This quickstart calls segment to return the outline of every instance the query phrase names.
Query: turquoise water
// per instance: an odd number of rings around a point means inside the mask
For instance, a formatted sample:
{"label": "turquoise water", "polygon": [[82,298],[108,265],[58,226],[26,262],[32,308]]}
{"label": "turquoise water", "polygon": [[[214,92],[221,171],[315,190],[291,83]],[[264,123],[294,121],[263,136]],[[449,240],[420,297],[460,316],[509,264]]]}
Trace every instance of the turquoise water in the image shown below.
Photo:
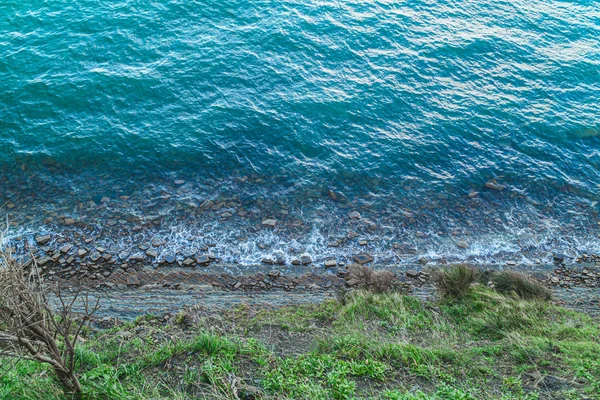
{"label": "turquoise water", "polygon": [[[252,263],[277,250],[287,258],[295,246],[317,258],[355,251],[354,237],[333,248],[329,237],[355,231],[373,244],[371,251],[395,261],[425,256],[432,258],[503,258],[530,251],[542,259],[555,250],[578,252],[599,250],[597,233],[600,168],[600,8],[595,1],[418,1],[404,2],[324,1],[238,1],[102,2],[89,0],[80,2],[4,1],[0,7],[0,182],[4,187],[0,202],[13,202],[12,220],[27,222],[26,232],[46,230],[74,236],[73,229],[41,221],[40,209],[85,219],[89,233],[108,230],[107,219],[162,218],[161,223],[143,231],[150,237],[161,235],[176,243],[170,251],[178,251],[189,232],[215,242],[225,260]],[[240,202],[250,217],[185,211],[209,198],[216,203],[222,198]],[[283,211],[282,226],[293,227],[293,217],[303,222],[304,231],[263,233],[259,220]],[[378,225],[376,230],[341,222],[355,208]],[[502,192],[486,189],[482,184],[494,178],[506,187]],[[95,210],[104,196],[115,200],[112,209]],[[470,243],[467,250],[453,245],[461,238]],[[134,245],[119,238],[119,249]],[[124,205],[115,201],[123,195],[131,197]],[[268,242],[267,250],[254,247],[260,241]]]}

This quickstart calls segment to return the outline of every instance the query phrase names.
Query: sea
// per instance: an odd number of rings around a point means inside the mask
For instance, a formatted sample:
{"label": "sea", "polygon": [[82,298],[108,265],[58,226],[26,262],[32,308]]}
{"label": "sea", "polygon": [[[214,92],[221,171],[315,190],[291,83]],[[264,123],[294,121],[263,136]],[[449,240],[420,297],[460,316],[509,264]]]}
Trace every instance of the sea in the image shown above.
{"label": "sea", "polygon": [[207,255],[214,261],[242,267],[274,263],[293,267],[301,258],[322,269],[326,259],[348,264],[356,253],[369,253],[377,263],[390,264],[471,262],[532,264],[550,262],[557,253],[569,258],[600,253],[600,7],[596,0],[396,0],[323,0],[23,1],[5,0],[0,3],[0,213],[4,244],[18,252],[38,248],[36,237],[50,235],[45,252],[71,242],[73,257],[86,258],[100,249],[122,263],[141,253],[149,265]]}

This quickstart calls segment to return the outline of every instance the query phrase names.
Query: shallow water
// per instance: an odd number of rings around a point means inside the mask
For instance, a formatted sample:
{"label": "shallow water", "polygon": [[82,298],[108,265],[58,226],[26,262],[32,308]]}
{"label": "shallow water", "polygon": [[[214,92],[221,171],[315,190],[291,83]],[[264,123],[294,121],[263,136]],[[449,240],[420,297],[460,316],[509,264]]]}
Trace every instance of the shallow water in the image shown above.
{"label": "shallow water", "polygon": [[[159,254],[205,253],[204,246],[225,261],[249,266],[266,257],[281,258],[287,263],[305,253],[318,261],[332,256],[340,260],[365,249],[384,262],[408,263],[424,257],[434,261],[548,261],[554,251],[573,255],[600,252],[598,225],[600,174],[600,12],[594,2],[534,1],[488,2],[441,1],[429,2],[259,2],[175,1],[165,4],[129,1],[106,3],[92,0],[70,4],[37,1],[3,3],[0,26],[0,202],[15,225],[6,237],[31,239],[34,232],[47,232],[80,245],[84,236],[122,256],[137,251],[137,245],[159,240]],[[482,186],[493,177],[506,188],[500,192]],[[354,209],[375,224],[351,220],[347,214]],[[199,207],[206,199],[227,204],[215,210]],[[275,230],[261,228],[263,218],[278,218]],[[60,216],[73,217],[78,223],[66,226]]]}

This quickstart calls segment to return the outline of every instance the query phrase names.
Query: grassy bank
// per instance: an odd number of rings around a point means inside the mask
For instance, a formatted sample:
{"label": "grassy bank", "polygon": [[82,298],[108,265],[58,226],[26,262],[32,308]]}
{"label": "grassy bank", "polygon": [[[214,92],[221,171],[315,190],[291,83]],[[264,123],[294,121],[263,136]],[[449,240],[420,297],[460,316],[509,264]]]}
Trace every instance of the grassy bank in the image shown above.
{"label": "grassy bank", "polygon": [[[358,398],[391,399],[537,399],[600,398],[600,328],[597,322],[586,316],[539,300],[522,300],[502,295],[477,285],[464,297],[458,300],[436,303],[423,302],[413,297],[396,293],[375,294],[367,291],[357,291],[319,305],[267,310],[242,307],[220,315],[203,312],[182,313],[165,322],[151,316],[107,330],[88,333],[86,341],[79,346],[77,363],[86,396],[95,399],[177,399],[200,398],[236,399],[268,398],[345,399]],[[0,380],[0,399],[65,399],[50,369],[30,361],[22,361],[7,371],[8,360],[2,359],[4,372]]]}

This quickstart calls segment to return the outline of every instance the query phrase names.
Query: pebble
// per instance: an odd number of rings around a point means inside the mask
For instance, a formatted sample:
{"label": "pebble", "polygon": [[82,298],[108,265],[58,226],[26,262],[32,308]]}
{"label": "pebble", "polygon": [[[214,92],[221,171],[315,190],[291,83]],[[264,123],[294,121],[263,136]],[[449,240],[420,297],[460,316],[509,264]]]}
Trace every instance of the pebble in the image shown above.
{"label": "pebble", "polygon": [[337,265],[337,261],[335,260],[327,260],[324,262],[324,266],[327,268],[335,267]]}
{"label": "pebble", "polygon": [[465,249],[469,247],[469,244],[465,241],[459,241],[456,243],[457,247]]}
{"label": "pebble", "polygon": [[406,276],[412,278],[417,278],[420,274],[419,272],[413,269],[410,269],[406,271]]}
{"label": "pebble", "polygon": [[147,250],[146,253],[146,255],[150,257],[155,258],[158,256],[158,252],[154,250]]}
{"label": "pebble", "polygon": [[275,227],[277,220],[275,219],[265,219],[262,221],[262,225],[264,226],[271,227]]}
{"label": "pebble", "polygon": [[201,255],[197,257],[196,256],[196,261],[198,264],[205,265],[210,263],[211,261],[210,257],[206,255]]}
{"label": "pebble", "polygon": [[300,261],[302,265],[308,265],[312,263],[312,259],[308,256],[302,256]]}
{"label": "pebble", "polygon": [[348,215],[350,219],[356,220],[360,220],[361,218],[361,214],[357,211],[353,211],[348,214]]}
{"label": "pebble", "polygon": [[48,243],[51,239],[50,235],[40,235],[42,236],[37,236],[35,239],[38,245],[42,245]]}
{"label": "pebble", "polygon": [[360,246],[366,246],[368,243],[368,241],[366,240],[359,240],[358,243]]}
{"label": "pebble", "polygon": [[98,261],[101,257],[100,253],[96,252],[95,252],[90,255],[90,260],[94,262]]}
{"label": "pebble", "polygon": [[505,189],[505,186],[502,185],[498,183],[495,179],[492,179],[487,182],[486,182],[484,186],[487,188],[494,190],[501,191]]}
{"label": "pebble", "polygon": [[174,263],[176,259],[175,256],[171,255],[167,255],[163,258],[164,262],[165,262],[169,264],[173,264]]}
{"label": "pebble", "polygon": [[374,259],[370,254],[366,253],[362,253],[354,255],[352,257],[355,262],[362,265],[363,264],[369,263],[373,261]]}
{"label": "pebble", "polygon": [[67,244],[59,248],[61,252],[66,254],[67,253],[73,248],[73,245],[71,244]]}
{"label": "pebble", "polygon": [[145,257],[143,253],[134,253],[130,258],[130,260],[135,261],[142,261],[146,258]]}

